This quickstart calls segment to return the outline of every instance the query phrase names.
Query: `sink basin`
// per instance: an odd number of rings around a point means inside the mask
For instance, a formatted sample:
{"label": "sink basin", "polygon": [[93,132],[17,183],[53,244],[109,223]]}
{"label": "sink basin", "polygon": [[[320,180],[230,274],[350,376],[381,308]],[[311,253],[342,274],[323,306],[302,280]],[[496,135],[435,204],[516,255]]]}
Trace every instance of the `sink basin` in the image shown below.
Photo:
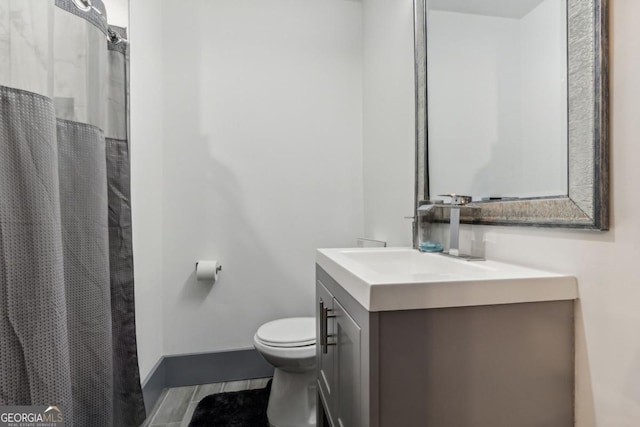
{"label": "sink basin", "polygon": [[359,249],[345,249],[339,250],[343,256],[355,262],[380,274],[409,275],[437,274],[450,276],[467,272],[471,274],[476,273],[480,274],[484,271],[495,271],[495,269],[480,262],[469,262],[443,256],[439,254],[430,254],[422,253],[412,249],[404,248],[384,248],[375,250]]}
{"label": "sink basin", "polygon": [[432,253],[424,253],[408,248],[360,248],[356,249],[317,249],[316,262],[368,311],[379,311],[501,304],[541,301],[576,299],[578,295],[575,277],[493,261],[478,261],[470,262]]}

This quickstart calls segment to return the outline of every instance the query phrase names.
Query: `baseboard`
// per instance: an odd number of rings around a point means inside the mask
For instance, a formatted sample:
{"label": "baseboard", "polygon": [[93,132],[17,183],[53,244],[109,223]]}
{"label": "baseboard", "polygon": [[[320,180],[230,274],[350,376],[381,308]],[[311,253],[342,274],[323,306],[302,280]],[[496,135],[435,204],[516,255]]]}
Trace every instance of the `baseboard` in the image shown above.
{"label": "baseboard", "polygon": [[268,377],[273,375],[273,367],[263,359],[257,350],[251,349],[224,352],[164,356],[154,367],[143,383],[143,393],[147,412],[151,411],[164,388],[185,386]]}
{"label": "baseboard", "polygon": [[164,361],[164,357],[161,357],[159,361],[155,365],[142,383],[142,391],[147,415],[150,414],[162,392],[165,387],[165,382],[166,374]]}

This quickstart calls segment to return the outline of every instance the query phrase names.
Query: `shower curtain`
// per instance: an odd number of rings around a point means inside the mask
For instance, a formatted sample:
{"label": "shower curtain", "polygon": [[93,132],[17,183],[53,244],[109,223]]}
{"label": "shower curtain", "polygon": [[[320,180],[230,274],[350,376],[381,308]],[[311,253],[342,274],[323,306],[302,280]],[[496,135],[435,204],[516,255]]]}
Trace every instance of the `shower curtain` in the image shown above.
{"label": "shower curtain", "polygon": [[0,0],[0,405],[55,405],[62,410],[67,427],[139,426],[145,418],[136,351],[130,205],[127,92],[128,46],[124,29],[107,26],[107,12],[100,0]]}

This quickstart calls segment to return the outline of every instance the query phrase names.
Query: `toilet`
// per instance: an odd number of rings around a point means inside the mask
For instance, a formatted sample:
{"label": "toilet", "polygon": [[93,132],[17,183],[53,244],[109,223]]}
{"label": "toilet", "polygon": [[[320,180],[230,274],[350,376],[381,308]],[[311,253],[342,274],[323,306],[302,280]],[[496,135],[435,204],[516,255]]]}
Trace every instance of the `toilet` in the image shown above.
{"label": "toilet", "polygon": [[314,317],[299,317],[275,320],[264,324],[258,329],[254,336],[254,346],[261,353],[265,360],[275,367],[267,411],[267,416],[271,427],[309,427],[316,426],[316,334]]}

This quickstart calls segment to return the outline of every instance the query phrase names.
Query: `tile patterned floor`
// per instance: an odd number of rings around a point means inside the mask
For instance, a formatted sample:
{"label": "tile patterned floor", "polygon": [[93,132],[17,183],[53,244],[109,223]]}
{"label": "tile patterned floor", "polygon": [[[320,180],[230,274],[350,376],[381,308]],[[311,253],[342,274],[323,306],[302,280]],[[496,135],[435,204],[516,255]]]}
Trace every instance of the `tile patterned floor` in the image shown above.
{"label": "tile patterned floor", "polygon": [[256,379],[182,387],[164,389],[155,406],[142,427],[187,427],[195,409],[200,400],[206,396],[217,393],[263,388],[265,387],[270,378]]}

